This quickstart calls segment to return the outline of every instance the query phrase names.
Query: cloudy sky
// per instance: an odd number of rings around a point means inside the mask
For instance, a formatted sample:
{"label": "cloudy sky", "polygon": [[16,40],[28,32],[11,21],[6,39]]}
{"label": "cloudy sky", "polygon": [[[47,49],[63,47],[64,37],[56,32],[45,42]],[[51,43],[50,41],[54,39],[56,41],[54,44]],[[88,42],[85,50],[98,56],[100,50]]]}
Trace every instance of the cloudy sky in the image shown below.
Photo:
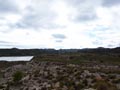
{"label": "cloudy sky", "polygon": [[11,48],[15,47],[18,48],[53,48],[57,49],[64,48],[68,49],[69,48],[88,48],[105,47],[109,47],[111,48],[120,46],[120,0],[0,0],[0,48]]}

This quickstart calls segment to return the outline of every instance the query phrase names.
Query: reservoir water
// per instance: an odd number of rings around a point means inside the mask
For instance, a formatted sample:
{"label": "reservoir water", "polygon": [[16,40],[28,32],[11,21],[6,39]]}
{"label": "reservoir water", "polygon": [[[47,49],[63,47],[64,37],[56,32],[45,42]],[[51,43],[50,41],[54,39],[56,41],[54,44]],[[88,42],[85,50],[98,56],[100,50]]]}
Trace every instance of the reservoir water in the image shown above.
{"label": "reservoir water", "polygon": [[0,61],[29,61],[35,56],[2,56],[1,58],[0,56]]}

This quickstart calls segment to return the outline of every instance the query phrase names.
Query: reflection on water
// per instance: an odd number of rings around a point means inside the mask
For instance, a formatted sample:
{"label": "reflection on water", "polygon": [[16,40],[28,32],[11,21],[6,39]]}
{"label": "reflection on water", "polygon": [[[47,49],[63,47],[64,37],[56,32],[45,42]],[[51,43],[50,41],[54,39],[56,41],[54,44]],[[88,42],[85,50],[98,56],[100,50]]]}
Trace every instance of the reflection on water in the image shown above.
{"label": "reflection on water", "polygon": [[3,57],[0,57],[0,61],[29,61],[34,57],[32,56],[7,56]]}

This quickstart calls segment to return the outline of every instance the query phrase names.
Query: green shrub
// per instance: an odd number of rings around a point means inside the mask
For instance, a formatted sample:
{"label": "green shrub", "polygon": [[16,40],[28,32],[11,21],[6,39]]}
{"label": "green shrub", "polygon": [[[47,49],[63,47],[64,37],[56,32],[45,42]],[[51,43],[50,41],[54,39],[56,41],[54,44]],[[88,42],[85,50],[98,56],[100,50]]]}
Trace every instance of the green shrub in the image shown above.
{"label": "green shrub", "polygon": [[15,82],[19,82],[23,77],[23,72],[19,71],[16,71],[13,75],[13,81]]}
{"label": "green shrub", "polygon": [[94,87],[95,88],[98,90],[118,90],[115,85],[112,84],[108,82],[104,81],[97,81],[97,82]]}

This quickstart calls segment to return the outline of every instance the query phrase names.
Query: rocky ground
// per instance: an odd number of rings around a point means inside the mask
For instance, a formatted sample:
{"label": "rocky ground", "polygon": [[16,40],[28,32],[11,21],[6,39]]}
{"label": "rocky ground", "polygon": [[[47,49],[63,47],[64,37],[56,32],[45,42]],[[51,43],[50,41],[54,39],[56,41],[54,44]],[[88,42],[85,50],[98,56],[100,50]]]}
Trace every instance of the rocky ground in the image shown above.
{"label": "rocky ground", "polygon": [[[95,64],[83,64],[79,65],[63,63],[59,62],[37,62],[31,61],[22,66],[22,64],[11,66],[13,67],[7,67],[9,68],[0,71],[1,72],[0,81],[0,90],[120,90],[120,66],[118,65],[113,65]],[[23,75],[22,76],[20,79],[14,80],[15,76],[14,74],[17,72],[20,72],[18,73]],[[19,74],[18,76],[15,77],[19,77]]]}

